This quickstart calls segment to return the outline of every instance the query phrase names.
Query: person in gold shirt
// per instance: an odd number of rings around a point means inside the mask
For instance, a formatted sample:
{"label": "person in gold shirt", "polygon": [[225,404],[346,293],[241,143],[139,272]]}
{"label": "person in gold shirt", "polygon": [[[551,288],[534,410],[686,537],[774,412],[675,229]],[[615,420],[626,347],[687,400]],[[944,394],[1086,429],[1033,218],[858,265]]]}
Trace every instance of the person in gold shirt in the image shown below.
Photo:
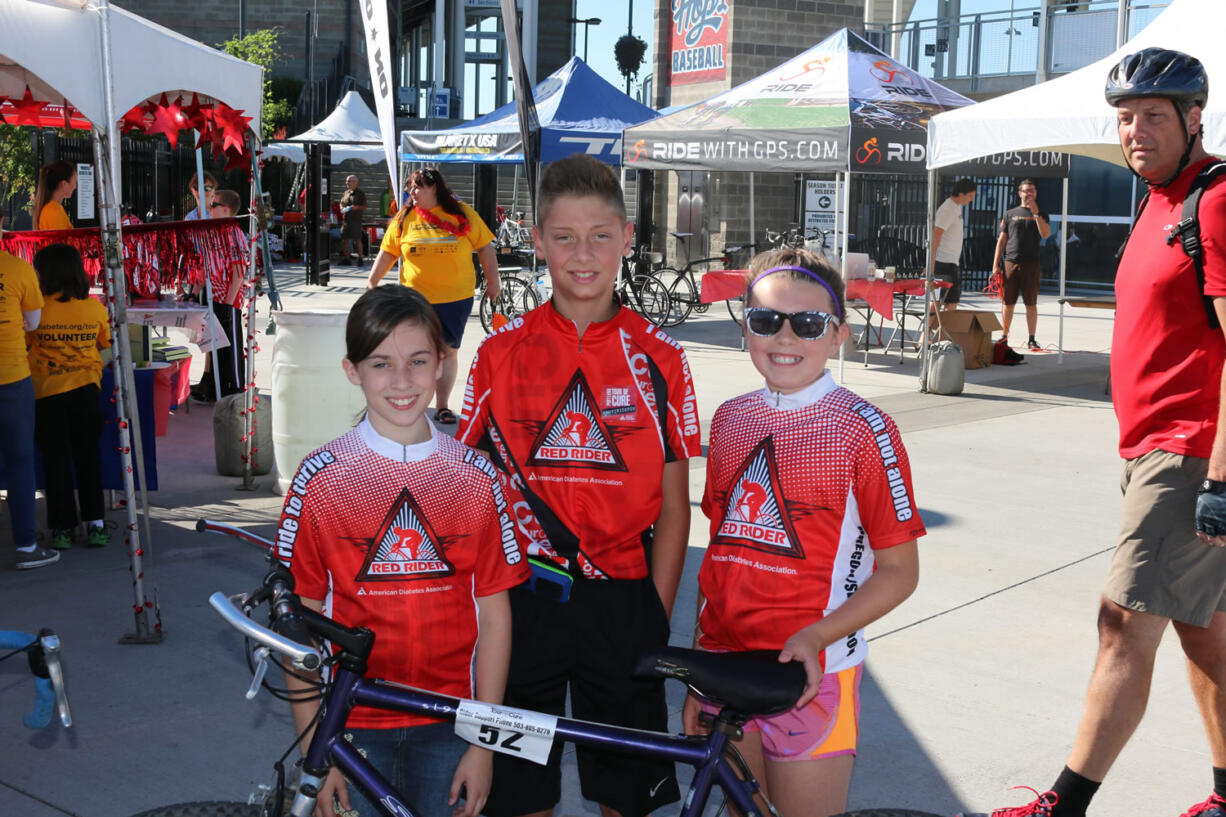
{"label": "person in gold shirt", "polygon": [[[50,244],[33,257],[41,291],[46,300],[39,326],[27,336],[35,400],[34,436],[43,459],[48,527],[52,532],[51,547],[60,550],[70,548],[74,530],[82,519],[87,523],[86,543],[92,547],[109,544],[109,535],[104,525],[104,505],[99,444],[104,423],[99,401],[102,362],[99,350],[111,346],[109,319],[103,304],[89,296],[89,285],[79,252],[68,244]],[[74,498],[74,468],[76,476],[76,494]]]}
{"label": "person in gold shirt", "polygon": [[446,347],[437,384],[435,420],[441,424],[455,424],[459,418],[447,406],[457,373],[458,353],[465,326],[472,310],[476,280],[472,254],[476,252],[486,279],[489,298],[496,299],[501,292],[493,234],[471,207],[455,199],[440,171],[434,167],[413,171],[406,183],[410,201],[389,224],[368,280],[368,289],[376,286],[396,261],[401,260],[400,283],[418,290],[429,301],[443,326]]}
{"label": "person in gold shirt", "polygon": [[58,230],[73,229],[73,225],[63,205],[64,200],[75,192],[77,185],[77,177],[75,165],[65,160],[58,160],[42,167],[32,210],[36,230]]}
{"label": "person in gold shirt", "polygon": [[[7,484],[7,501],[14,544],[17,550],[15,566],[19,569],[37,568],[58,561],[59,553],[38,546],[35,525],[34,390],[26,352],[26,331],[38,327],[44,303],[34,269],[20,258],[0,250],[0,419],[0,455]],[[0,235],[4,225],[0,216]]]}

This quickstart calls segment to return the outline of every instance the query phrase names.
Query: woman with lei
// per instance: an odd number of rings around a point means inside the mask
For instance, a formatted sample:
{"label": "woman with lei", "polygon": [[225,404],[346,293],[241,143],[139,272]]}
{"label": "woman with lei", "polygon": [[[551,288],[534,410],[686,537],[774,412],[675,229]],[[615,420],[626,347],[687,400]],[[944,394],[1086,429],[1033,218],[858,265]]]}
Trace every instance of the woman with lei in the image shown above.
{"label": "woman with lei", "polygon": [[437,382],[435,421],[447,425],[457,423],[457,415],[447,407],[457,374],[458,354],[465,326],[472,310],[476,279],[472,256],[476,252],[486,279],[489,297],[495,299],[501,294],[493,234],[472,208],[456,199],[438,168],[426,168],[412,172],[406,183],[409,200],[389,225],[368,279],[368,288],[374,288],[396,261],[401,260],[400,284],[417,289],[430,303],[442,325],[446,348]]}

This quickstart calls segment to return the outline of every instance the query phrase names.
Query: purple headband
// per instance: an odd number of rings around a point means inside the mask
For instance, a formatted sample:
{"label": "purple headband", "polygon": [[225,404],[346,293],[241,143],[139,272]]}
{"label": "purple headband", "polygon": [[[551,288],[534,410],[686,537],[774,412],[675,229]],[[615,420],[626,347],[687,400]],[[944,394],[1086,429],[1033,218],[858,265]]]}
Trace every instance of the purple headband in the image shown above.
{"label": "purple headband", "polygon": [[747,302],[754,286],[764,278],[776,272],[789,271],[795,271],[805,274],[821,285],[829,294],[836,310],[840,314],[836,316],[841,320],[843,316],[838,297],[828,283],[816,273],[809,269],[797,266],[777,266],[769,269],[759,274],[752,280],[747,288],[746,297]]}

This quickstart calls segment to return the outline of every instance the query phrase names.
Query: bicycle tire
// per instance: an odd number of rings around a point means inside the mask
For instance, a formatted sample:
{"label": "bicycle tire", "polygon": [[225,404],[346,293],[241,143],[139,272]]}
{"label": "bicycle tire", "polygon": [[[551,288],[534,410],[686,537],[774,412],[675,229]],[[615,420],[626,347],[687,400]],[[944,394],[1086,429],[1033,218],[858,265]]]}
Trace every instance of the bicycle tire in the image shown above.
{"label": "bicycle tire", "polygon": [[488,296],[488,292],[483,292],[479,308],[479,315],[482,327],[488,335],[493,331],[493,316],[496,308],[510,321],[539,306],[539,299],[533,287],[524,279],[514,276],[502,276],[501,281],[502,291],[496,305]]}
{"label": "bicycle tire", "polygon": [[251,804],[234,801],[201,801],[162,806],[131,816],[134,817],[260,817],[263,808],[257,804]]}
{"label": "bicycle tire", "polygon": [[739,327],[743,325],[744,303],[744,296],[739,296],[734,298],[730,298],[724,301],[730,316],[734,322]]}
{"label": "bicycle tire", "polygon": [[905,809],[897,809],[885,808],[883,809],[876,809],[860,810],[833,815],[832,817],[941,817],[937,815],[931,813]]}
{"label": "bicycle tire", "polygon": [[657,278],[649,275],[635,275],[629,283],[630,295],[630,305],[632,309],[656,326],[664,326],[672,311],[672,299],[668,290]]}
{"label": "bicycle tire", "polygon": [[662,326],[669,327],[680,325],[689,317],[697,300],[695,290],[687,275],[673,268],[665,267],[652,273],[667,289],[671,301],[669,318]]}

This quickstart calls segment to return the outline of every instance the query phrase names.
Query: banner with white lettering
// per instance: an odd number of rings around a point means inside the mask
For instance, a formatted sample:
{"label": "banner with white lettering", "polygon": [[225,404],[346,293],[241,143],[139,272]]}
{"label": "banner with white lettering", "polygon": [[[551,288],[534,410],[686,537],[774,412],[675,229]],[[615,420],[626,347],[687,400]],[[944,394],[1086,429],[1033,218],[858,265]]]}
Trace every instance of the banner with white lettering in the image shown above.
{"label": "banner with white lettering", "polygon": [[1063,178],[1069,176],[1070,162],[1069,154],[1053,151],[1036,150],[1032,151],[1015,151],[993,154],[951,166],[940,168],[940,174],[944,177],[966,176],[985,177],[1005,176],[1043,178]]}
{"label": "banner with white lettering", "polygon": [[724,133],[703,133],[652,132],[643,125],[626,132],[623,142],[625,165],[628,169],[698,169],[829,172],[847,169],[848,127],[814,128],[806,131],[740,130]]}
{"label": "banner with white lettering", "polygon": [[669,37],[670,65],[670,81],[672,86],[724,80],[727,72],[728,13],[730,5],[724,0],[671,0],[671,25]]}
{"label": "banner with white lettering", "polygon": [[397,185],[396,139],[394,115],[394,91],[392,69],[392,53],[390,48],[387,6],[385,0],[359,0],[358,4],[363,21],[372,87],[376,104],[376,111],[388,169],[393,187]]}

